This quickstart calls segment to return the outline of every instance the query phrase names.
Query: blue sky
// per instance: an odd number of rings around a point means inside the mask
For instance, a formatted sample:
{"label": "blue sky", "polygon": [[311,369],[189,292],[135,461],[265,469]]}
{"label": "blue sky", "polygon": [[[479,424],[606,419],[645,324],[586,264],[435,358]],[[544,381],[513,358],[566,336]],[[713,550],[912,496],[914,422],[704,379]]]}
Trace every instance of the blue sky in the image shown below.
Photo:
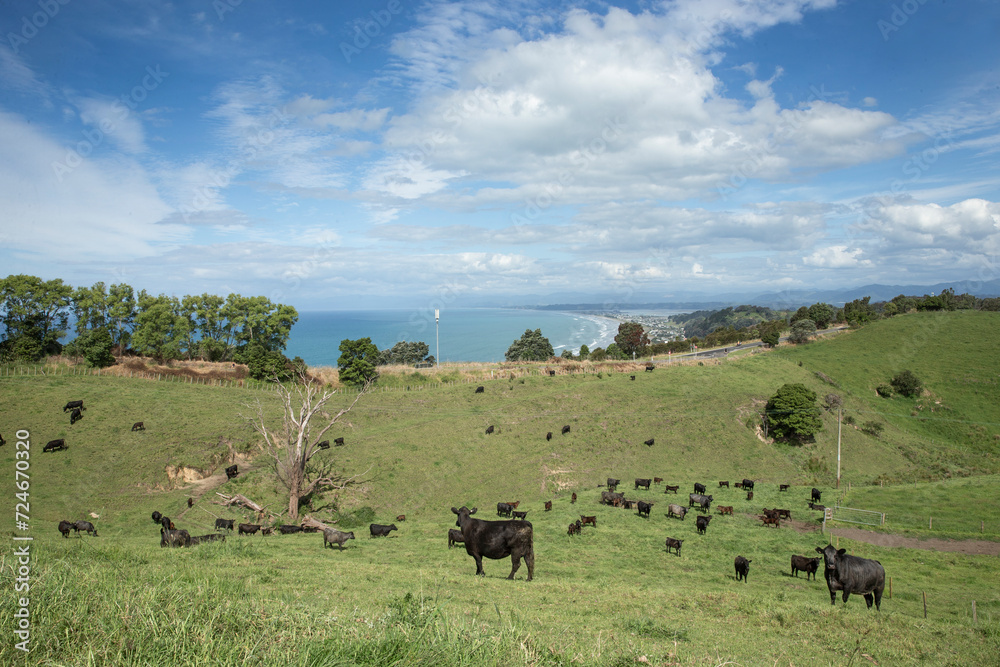
{"label": "blue sky", "polygon": [[633,3],[465,2],[308,2],[35,0],[0,2],[0,273],[28,273],[80,285],[125,282],[158,294],[261,294],[302,309],[516,304],[527,295],[593,295],[593,301],[666,300],[686,295],[1000,278],[1000,70],[1000,4],[990,1],[683,0]]}

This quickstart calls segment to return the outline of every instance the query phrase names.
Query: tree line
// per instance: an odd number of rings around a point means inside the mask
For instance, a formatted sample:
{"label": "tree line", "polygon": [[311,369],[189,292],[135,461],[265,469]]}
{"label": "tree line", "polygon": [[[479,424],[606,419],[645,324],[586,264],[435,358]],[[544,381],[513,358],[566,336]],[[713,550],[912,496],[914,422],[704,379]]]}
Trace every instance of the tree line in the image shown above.
{"label": "tree line", "polygon": [[[137,291],[126,283],[107,285],[100,281],[89,287],[73,287],[60,279],[46,280],[31,275],[10,275],[0,281],[0,320],[4,328],[0,349],[0,362],[37,361],[49,354],[66,354],[85,357],[93,366],[113,365],[116,355],[133,354],[152,357],[159,362],[181,359],[248,363],[270,359],[271,365],[287,361],[281,353],[299,316],[294,307],[273,302],[266,297],[231,294],[226,297],[208,294],[180,297]],[[71,316],[76,337],[64,346],[59,340],[69,334]]]}

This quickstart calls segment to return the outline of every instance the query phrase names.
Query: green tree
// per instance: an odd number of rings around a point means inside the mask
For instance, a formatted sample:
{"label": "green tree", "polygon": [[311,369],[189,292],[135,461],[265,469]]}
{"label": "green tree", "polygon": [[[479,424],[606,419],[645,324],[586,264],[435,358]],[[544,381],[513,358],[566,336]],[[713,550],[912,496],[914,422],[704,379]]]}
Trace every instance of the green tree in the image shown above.
{"label": "green tree", "polygon": [[38,277],[21,274],[9,276],[0,281],[0,319],[5,329],[4,338],[0,346],[0,353],[25,360],[36,361],[46,354],[58,353],[62,348],[58,341],[68,331],[68,320],[73,288],[59,279],[44,281]]}
{"label": "green tree", "polygon": [[402,341],[397,343],[390,349],[382,350],[379,354],[378,365],[400,364],[407,365],[411,365],[423,362],[429,362],[433,363],[434,359],[429,353],[429,346],[423,342],[408,342]]}
{"label": "green tree", "polygon": [[99,282],[90,287],[80,287],[75,290],[72,297],[73,311],[76,318],[76,332],[81,335],[84,331],[101,328],[105,329],[111,338],[114,349],[121,355],[129,344],[135,328],[136,308],[136,300],[132,286],[123,283],[115,284],[106,289],[104,282]]}
{"label": "green tree", "polygon": [[589,357],[590,360],[596,362],[604,361],[607,357],[606,351],[602,347],[597,347],[592,351],[590,352]]}
{"label": "green tree", "polygon": [[618,332],[614,339],[618,347],[627,358],[644,355],[650,343],[649,339],[641,324],[631,321],[629,322],[624,322],[619,325]]}
{"label": "green tree", "polygon": [[580,348],[578,356],[582,360],[587,360],[591,352],[586,344],[582,344]]}
{"label": "green tree", "polygon": [[623,351],[618,345],[617,343],[612,343],[605,349],[605,355],[607,359],[616,360],[625,360],[628,358]]}
{"label": "green tree", "polygon": [[180,303],[177,298],[164,295],[153,297],[142,291],[139,296],[139,313],[136,318],[136,329],[132,337],[133,348],[140,354],[150,356],[160,363],[169,359],[181,359],[190,342],[191,328],[189,320],[182,314]]}
{"label": "green tree", "polygon": [[104,368],[115,364],[116,360],[113,351],[114,345],[110,333],[103,327],[85,330],[66,346],[66,351],[76,355],[84,357],[91,367]]}
{"label": "green tree", "polygon": [[801,384],[784,384],[767,402],[765,412],[769,432],[774,438],[790,440],[803,440],[810,439],[822,428],[821,411],[816,405],[817,394]]}
{"label": "green tree", "polygon": [[895,304],[897,308],[897,312],[902,314],[916,309],[916,300],[910,297],[901,294],[893,298],[891,302]]}
{"label": "green tree", "polygon": [[843,311],[844,320],[849,324],[853,326],[857,326],[865,324],[875,319],[877,315],[870,303],[871,296],[867,296],[860,299],[854,300],[845,304]]}
{"label": "green tree", "polygon": [[260,341],[255,340],[246,346],[241,356],[242,363],[246,364],[248,368],[248,373],[251,378],[261,380],[275,380],[282,382],[291,379],[296,375],[297,369],[289,359],[281,352],[274,350],[267,350]]}
{"label": "green tree", "polygon": [[533,331],[529,329],[519,339],[514,341],[505,354],[506,361],[544,361],[555,356],[554,349],[548,339],[543,336],[540,328]]}
{"label": "green tree", "polygon": [[802,306],[796,310],[789,320],[790,324],[793,324],[798,321],[809,318],[809,310],[806,306]]}
{"label": "green tree", "polygon": [[765,331],[760,337],[761,341],[768,347],[772,348],[778,345],[780,341],[780,332],[773,328]]}
{"label": "green tree", "polygon": [[836,311],[830,304],[822,303],[816,303],[809,307],[808,312],[808,319],[812,320],[818,329],[824,329],[828,327],[833,320]]}
{"label": "green tree", "polygon": [[355,340],[345,339],[341,341],[339,348],[341,355],[338,360],[339,376],[341,382],[352,385],[365,385],[375,381],[378,375],[376,368],[379,356],[379,350],[371,341],[370,336]]}
{"label": "green tree", "polygon": [[897,393],[907,397],[914,397],[919,396],[923,388],[921,380],[915,374],[908,370],[903,370],[891,379],[890,383]]}
{"label": "green tree", "polygon": [[267,350],[284,350],[292,326],[297,322],[298,314],[293,307],[274,303],[262,296],[246,297],[230,293],[220,311],[220,316],[226,319],[226,332],[235,345],[243,346],[257,339]]}
{"label": "green tree", "polygon": [[789,338],[790,342],[798,344],[808,343],[816,332],[818,326],[810,319],[800,319],[793,324]]}

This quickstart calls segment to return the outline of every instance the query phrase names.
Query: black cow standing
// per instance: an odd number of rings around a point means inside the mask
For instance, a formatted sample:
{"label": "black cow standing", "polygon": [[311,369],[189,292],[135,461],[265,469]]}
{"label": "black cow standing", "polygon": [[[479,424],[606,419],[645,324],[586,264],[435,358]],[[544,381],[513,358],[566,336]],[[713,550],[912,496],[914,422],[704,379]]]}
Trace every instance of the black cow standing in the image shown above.
{"label": "black cow standing", "polygon": [[847,555],[845,549],[836,550],[831,544],[823,548],[816,547],[817,552],[823,555],[825,562],[825,575],[831,599],[831,605],[835,605],[836,591],[843,591],[843,600],[845,605],[851,593],[863,595],[869,610],[874,602],[876,609],[880,611],[880,603],[885,583],[885,575],[884,568],[878,561]]}
{"label": "black cow standing", "polygon": [[484,386],[478,386],[475,391],[474,393],[484,393]]}
{"label": "black cow standing", "polygon": [[50,452],[59,451],[67,448],[66,444],[64,439],[56,439],[48,442],[43,448],[43,452]]}
{"label": "black cow standing", "polygon": [[82,520],[75,522],[75,529],[79,532],[86,532],[90,534],[95,537],[99,536],[98,535],[96,529],[92,523],[88,521]]}
{"label": "black cow standing", "polygon": [[235,520],[231,519],[227,519],[217,518],[214,526],[216,530],[227,530],[232,531],[234,528],[234,524]]}
{"label": "black cow standing", "polygon": [[741,556],[737,556],[735,559],[734,564],[737,582],[741,579],[746,583],[749,569],[749,564],[753,561]]}
{"label": "black cow standing", "polygon": [[374,524],[370,524],[370,538],[388,536],[392,530],[397,530],[396,524],[386,525],[382,525],[372,523]]}
{"label": "black cow standing", "polygon": [[78,409],[84,410],[86,409],[83,405],[83,400],[73,400],[75,401],[70,401],[65,405],[63,409],[64,413],[69,410]]}
{"label": "black cow standing", "polygon": [[818,489],[814,487],[811,491],[811,498],[812,502],[821,502],[821,493]]}
{"label": "black cow standing", "polygon": [[482,558],[501,559],[510,556],[512,561],[512,570],[507,578],[512,581],[523,557],[528,569],[528,581],[532,581],[534,566],[533,537],[533,528],[531,523],[526,521],[489,521],[471,518],[478,508],[469,509],[463,506],[459,509],[452,507],[452,512],[457,515],[456,526],[461,530],[468,555],[474,558],[477,567],[476,575],[486,576],[482,566]]}
{"label": "black cow standing", "polygon": [[561,430],[561,434],[564,435],[570,432],[570,425],[564,425]]}
{"label": "black cow standing", "polygon": [[63,520],[59,522],[58,529],[65,539],[68,537],[70,530],[75,530],[76,528],[73,522]]}
{"label": "black cow standing", "polygon": [[232,479],[238,476],[238,465],[234,464],[224,469],[228,479]]}
{"label": "black cow standing", "polygon": [[71,425],[75,424],[78,421],[82,420],[83,416],[81,410],[77,408],[72,410],[70,414],[71,418]]}
{"label": "black cow standing", "polygon": [[694,493],[701,494],[705,494],[707,490],[705,485],[700,483],[694,483]]}
{"label": "black cow standing", "polygon": [[754,481],[749,479],[742,479],[742,487],[746,490],[753,490],[754,486]]}

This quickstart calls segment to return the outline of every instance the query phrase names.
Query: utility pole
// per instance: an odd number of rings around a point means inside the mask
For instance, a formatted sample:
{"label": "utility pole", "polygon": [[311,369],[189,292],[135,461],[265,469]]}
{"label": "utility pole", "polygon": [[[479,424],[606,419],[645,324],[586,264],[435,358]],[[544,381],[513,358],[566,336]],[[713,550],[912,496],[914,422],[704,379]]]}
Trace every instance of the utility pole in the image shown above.
{"label": "utility pole", "polygon": [[841,422],[842,408],[838,408],[838,432],[837,465],[837,479],[836,488],[839,489],[841,476]]}

